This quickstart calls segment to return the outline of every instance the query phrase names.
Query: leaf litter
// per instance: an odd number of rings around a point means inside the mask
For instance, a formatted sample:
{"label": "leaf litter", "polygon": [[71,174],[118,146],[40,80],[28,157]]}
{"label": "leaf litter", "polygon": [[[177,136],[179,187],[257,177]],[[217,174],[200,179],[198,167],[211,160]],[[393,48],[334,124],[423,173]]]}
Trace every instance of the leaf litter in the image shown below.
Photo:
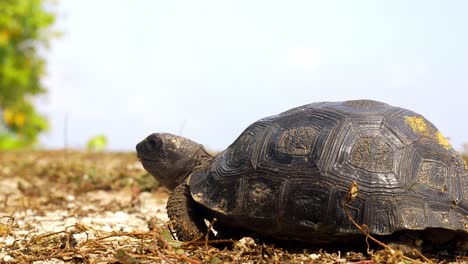
{"label": "leaf litter", "polygon": [[[386,248],[380,251],[367,253],[333,249],[329,250],[312,247],[276,246],[274,242],[245,237],[239,240],[208,241],[208,237],[196,241],[186,242],[177,241],[171,231],[165,208],[169,192],[164,188],[159,187],[157,182],[143,169],[133,153],[100,153],[62,150],[60,151],[38,151],[8,152],[0,153],[0,263],[24,263],[47,264],[78,263],[120,263],[124,264],[143,263],[354,263],[368,264],[375,263],[409,263],[410,261],[401,257],[401,252]],[[432,258],[426,260],[422,258],[417,261],[430,261],[436,263],[465,263],[467,256],[454,256],[450,259]]]}

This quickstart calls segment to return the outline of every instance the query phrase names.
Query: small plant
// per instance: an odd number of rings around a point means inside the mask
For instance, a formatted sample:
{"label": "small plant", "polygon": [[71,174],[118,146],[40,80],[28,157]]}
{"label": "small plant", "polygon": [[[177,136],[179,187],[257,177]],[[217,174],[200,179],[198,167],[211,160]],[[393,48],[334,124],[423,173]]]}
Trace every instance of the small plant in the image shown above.
{"label": "small plant", "polygon": [[90,151],[103,151],[107,147],[107,143],[108,141],[106,136],[102,134],[92,137],[88,142],[87,145],[87,150]]}

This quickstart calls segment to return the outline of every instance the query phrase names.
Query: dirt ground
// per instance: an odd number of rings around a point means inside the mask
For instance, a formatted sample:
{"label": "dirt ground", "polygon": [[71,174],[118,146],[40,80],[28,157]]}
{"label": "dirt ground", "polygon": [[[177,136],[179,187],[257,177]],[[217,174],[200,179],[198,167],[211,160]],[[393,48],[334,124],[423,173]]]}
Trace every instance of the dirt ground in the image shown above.
{"label": "dirt ground", "polygon": [[[189,243],[180,243],[171,234],[165,209],[168,193],[164,188],[160,188],[155,180],[145,172],[137,160],[134,153],[91,153],[75,151],[30,151],[0,153],[0,263],[121,263],[125,264],[144,263],[348,263],[411,263],[412,260],[404,258],[399,251],[385,250],[377,252],[366,252],[358,253],[341,250],[329,251],[313,248],[284,248],[248,237],[233,241],[207,241],[203,238]],[[451,256],[447,259],[418,257],[419,261],[431,261],[435,263],[468,263],[467,256]]]}

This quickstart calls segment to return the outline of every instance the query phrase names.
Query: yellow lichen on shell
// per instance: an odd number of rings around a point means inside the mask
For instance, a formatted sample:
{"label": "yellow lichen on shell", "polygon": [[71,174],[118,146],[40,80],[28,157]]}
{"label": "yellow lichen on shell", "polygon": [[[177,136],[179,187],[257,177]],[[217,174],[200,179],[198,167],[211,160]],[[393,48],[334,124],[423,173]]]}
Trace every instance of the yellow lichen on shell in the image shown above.
{"label": "yellow lichen on shell", "polygon": [[452,148],[447,138],[443,136],[441,132],[439,131],[438,130],[436,134],[439,144],[443,146],[447,149],[451,149]]}
{"label": "yellow lichen on shell", "polygon": [[432,126],[428,125],[424,118],[420,116],[406,116],[405,121],[410,127],[414,132],[435,140],[441,145],[447,149],[451,149],[452,147],[449,142],[447,138],[443,136],[441,132],[432,128]]}
{"label": "yellow lichen on shell", "polygon": [[416,116],[406,116],[405,120],[406,122],[411,128],[414,132],[422,134],[426,134],[427,132],[427,125],[424,119],[424,118]]}

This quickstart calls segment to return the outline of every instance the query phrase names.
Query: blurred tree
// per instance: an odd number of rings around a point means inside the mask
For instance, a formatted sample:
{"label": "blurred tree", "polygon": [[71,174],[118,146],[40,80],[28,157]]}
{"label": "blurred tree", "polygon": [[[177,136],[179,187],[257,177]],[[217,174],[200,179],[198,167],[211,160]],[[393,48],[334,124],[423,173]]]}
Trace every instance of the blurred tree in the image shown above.
{"label": "blurred tree", "polygon": [[37,113],[31,101],[33,96],[46,92],[40,80],[44,73],[45,61],[40,55],[41,49],[48,47],[49,40],[53,37],[54,33],[50,28],[55,19],[55,14],[50,10],[51,4],[46,0],[0,0],[0,123],[0,149],[15,149],[34,145],[37,141],[39,133],[46,130],[48,126],[46,118]]}

